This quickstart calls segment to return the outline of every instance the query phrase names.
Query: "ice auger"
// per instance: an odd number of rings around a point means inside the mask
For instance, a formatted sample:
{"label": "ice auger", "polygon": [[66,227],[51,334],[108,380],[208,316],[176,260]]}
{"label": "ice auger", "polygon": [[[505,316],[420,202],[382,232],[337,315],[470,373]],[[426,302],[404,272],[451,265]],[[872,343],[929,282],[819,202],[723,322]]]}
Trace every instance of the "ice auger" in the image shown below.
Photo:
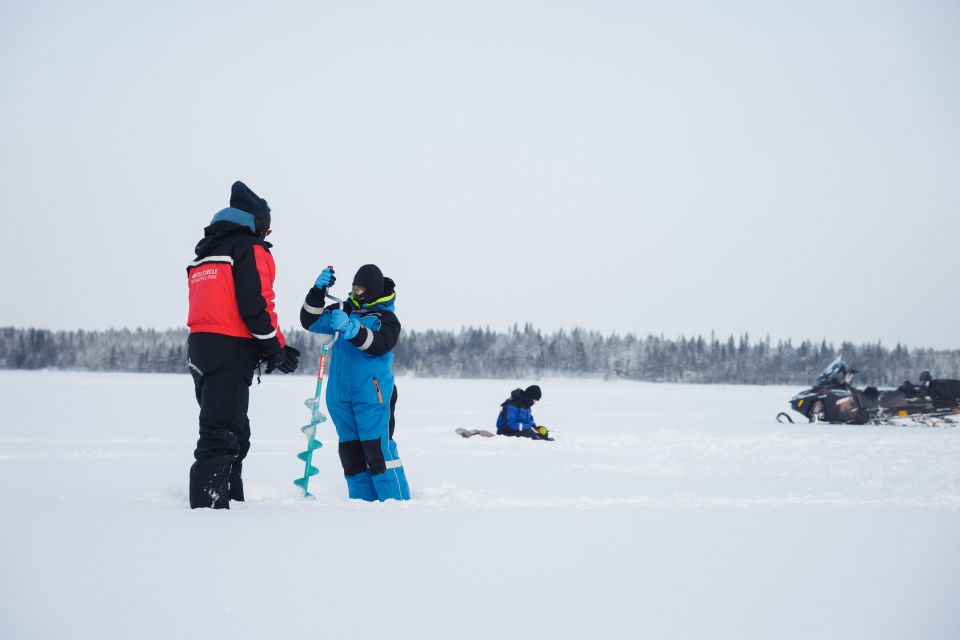
{"label": "ice auger", "polygon": [[294,484],[301,488],[306,499],[314,497],[308,490],[308,484],[310,477],[318,474],[319,470],[312,465],[313,452],[322,447],[322,443],[315,438],[317,426],[327,420],[327,416],[320,409],[324,373],[327,356],[327,345],[323,345],[321,349],[316,387],[314,396],[305,400],[305,405],[311,410],[311,419],[310,423],[301,427],[301,432],[305,434],[307,441],[307,449],[296,456],[305,463],[303,477],[293,480]]}

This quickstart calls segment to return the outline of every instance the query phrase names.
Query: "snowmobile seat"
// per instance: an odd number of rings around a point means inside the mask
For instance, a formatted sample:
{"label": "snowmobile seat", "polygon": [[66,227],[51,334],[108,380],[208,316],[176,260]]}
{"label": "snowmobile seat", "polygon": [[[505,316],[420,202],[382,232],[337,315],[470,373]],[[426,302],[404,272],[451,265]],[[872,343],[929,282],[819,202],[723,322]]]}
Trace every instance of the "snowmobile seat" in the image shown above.
{"label": "snowmobile seat", "polygon": [[907,380],[896,390],[903,394],[907,398],[916,398],[924,395],[922,388],[918,387],[908,380]]}
{"label": "snowmobile seat", "polygon": [[960,406],[960,380],[944,379],[935,379],[930,381],[928,390],[931,398],[937,407],[948,408],[956,407]]}
{"label": "snowmobile seat", "polygon": [[906,395],[900,388],[896,389],[886,390],[880,392],[878,401],[881,406],[886,407],[893,407],[906,404],[908,399]]}

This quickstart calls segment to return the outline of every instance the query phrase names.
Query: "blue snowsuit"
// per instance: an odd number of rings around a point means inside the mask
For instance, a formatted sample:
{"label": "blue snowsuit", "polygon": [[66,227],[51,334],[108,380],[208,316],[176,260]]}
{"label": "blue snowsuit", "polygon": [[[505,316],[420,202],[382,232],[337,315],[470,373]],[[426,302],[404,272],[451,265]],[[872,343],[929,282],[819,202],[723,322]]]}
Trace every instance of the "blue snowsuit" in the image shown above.
{"label": "blue snowsuit", "polygon": [[340,457],[348,487],[349,497],[371,501],[392,499],[405,500],[410,499],[410,492],[396,444],[392,437],[392,415],[396,400],[396,391],[392,369],[393,349],[400,330],[400,324],[394,313],[395,295],[392,280],[386,279],[391,285],[384,296],[368,304],[361,305],[351,295],[349,301],[322,308],[325,291],[314,287],[308,295],[301,313],[301,324],[311,332],[332,336],[330,310],[341,309],[358,319],[361,326],[356,336],[348,340],[341,336],[334,342],[326,393],[326,406],[338,433]]}
{"label": "blue snowsuit", "polygon": [[531,402],[520,388],[513,390],[510,398],[501,404],[501,410],[496,420],[497,434],[502,435],[533,437],[539,437],[534,430],[536,426],[531,409]]}

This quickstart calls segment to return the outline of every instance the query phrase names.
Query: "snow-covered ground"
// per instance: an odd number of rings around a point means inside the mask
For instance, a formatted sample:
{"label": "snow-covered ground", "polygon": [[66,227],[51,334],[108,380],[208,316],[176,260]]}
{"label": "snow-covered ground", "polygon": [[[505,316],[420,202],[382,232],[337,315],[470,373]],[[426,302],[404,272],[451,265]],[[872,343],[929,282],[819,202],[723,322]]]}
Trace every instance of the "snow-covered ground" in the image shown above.
{"label": "snow-covered ground", "polygon": [[545,394],[534,415],[555,431],[556,442],[457,437],[455,427],[489,428],[509,389],[534,382],[400,379],[397,438],[415,499],[408,503],[365,504],[346,500],[332,426],[321,427],[315,502],[301,500],[291,482],[303,468],[297,458],[314,379],[308,376],[267,377],[251,391],[253,446],[245,468],[248,502],[229,511],[189,510],[185,494],[196,434],[196,409],[189,376],[6,371],[0,373],[0,638],[606,638],[959,638],[960,626],[960,429],[782,425],[772,419],[796,388],[664,385],[586,380],[539,380]]}

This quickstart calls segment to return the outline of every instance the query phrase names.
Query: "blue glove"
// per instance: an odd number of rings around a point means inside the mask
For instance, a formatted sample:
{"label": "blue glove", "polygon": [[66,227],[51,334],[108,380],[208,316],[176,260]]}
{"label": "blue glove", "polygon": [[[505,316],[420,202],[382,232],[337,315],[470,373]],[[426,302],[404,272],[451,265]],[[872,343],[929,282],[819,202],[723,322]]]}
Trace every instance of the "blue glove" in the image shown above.
{"label": "blue glove", "polygon": [[331,312],[331,318],[330,323],[332,329],[340,331],[343,338],[349,340],[353,338],[358,334],[360,326],[359,321],[340,309],[336,309]]}
{"label": "blue glove", "polygon": [[334,285],[336,281],[335,272],[331,267],[326,267],[317,278],[314,285],[318,288],[325,288]]}

